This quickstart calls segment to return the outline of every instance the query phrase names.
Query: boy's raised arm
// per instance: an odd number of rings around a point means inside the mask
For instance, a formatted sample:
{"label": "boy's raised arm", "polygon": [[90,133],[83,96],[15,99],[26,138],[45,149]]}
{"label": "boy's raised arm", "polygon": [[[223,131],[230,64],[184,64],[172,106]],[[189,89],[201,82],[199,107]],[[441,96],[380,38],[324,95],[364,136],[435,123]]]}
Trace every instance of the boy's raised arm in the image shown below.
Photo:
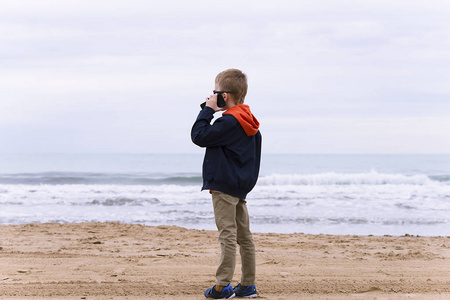
{"label": "boy's raised arm", "polygon": [[233,135],[233,128],[234,126],[231,119],[222,117],[216,120],[212,125],[210,124],[213,117],[215,111],[209,107],[205,107],[199,114],[192,128],[191,133],[191,138],[193,143],[201,147],[213,147],[222,146],[226,145],[234,140]]}

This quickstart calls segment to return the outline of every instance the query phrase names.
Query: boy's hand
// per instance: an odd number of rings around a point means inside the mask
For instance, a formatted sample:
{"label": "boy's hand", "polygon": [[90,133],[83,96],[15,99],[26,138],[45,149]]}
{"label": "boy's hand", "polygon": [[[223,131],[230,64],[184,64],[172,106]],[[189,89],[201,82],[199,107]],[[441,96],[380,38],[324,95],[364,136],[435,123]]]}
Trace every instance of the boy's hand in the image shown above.
{"label": "boy's hand", "polygon": [[217,106],[217,94],[213,94],[215,95],[210,95],[210,96],[206,98],[206,106],[210,107],[211,108],[216,112],[225,110],[227,108],[223,107],[221,108]]}

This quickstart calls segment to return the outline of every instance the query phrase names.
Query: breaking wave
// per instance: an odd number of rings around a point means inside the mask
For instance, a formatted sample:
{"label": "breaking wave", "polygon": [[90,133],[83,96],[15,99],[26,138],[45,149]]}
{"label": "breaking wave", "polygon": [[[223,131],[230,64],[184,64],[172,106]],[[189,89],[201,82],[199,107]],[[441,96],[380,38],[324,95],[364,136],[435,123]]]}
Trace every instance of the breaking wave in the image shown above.
{"label": "breaking wave", "polygon": [[338,173],[332,172],[317,174],[274,174],[262,177],[258,182],[259,185],[404,185],[427,185],[439,182],[444,182],[449,178],[442,176],[432,179],[425,175],[413,175],[409,176],[401,174],[389,174],[379,173],[375,171],[372,171],[367,173]]}

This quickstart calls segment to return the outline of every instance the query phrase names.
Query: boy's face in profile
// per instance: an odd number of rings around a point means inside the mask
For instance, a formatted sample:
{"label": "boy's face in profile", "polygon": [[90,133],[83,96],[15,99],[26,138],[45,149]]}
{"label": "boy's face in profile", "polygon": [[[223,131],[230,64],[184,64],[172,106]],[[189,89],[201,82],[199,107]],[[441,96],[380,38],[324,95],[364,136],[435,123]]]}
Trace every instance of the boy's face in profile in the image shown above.
{"label": "boy's face in profile", "polygon": [[[227,109],[234,105],[234,102],[231,97],[230,94],[226,93],[223,93],[222,95],[226,103],[226,107],[225,105],[224,109]],[[221,91],[222,90],[218,82],[215,82],[215,86],[214,90],[219,91]],[[232,102],[233,102],[233,103],[229,103]]]}

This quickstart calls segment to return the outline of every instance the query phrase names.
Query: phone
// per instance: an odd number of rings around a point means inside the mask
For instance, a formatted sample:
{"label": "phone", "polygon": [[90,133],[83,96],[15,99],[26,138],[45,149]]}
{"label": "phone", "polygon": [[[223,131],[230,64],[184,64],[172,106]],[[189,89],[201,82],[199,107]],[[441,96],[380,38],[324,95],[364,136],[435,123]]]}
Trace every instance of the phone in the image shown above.
{"label": "phone", "polygon": [[[217,106],[221,108],[226,106],[226,103],[223,97],[222,93],[217,93]],[[204,102],[200,105],[202,110],[203,108],[204,110],[205,105],[206,107],[206,102]]]}

